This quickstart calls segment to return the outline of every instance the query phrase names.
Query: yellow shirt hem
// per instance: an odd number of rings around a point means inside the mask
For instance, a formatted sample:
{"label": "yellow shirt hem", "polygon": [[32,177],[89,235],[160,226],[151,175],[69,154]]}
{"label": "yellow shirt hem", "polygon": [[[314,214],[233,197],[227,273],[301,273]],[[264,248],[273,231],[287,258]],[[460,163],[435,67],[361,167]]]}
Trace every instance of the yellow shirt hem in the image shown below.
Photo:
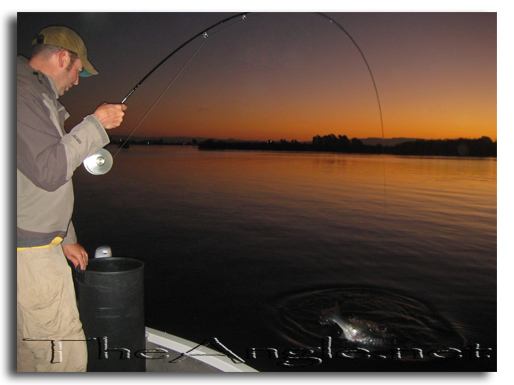
{"label": "yellow shirt hem", "polygon": [[63,239],[64,238],[58,237],[57,237],[53,239],[51,243],[46,245],[33,247],[21,247],[17,248],[17,251],[28,249],[40,249],[45,248],[54,247],[62,243]]}

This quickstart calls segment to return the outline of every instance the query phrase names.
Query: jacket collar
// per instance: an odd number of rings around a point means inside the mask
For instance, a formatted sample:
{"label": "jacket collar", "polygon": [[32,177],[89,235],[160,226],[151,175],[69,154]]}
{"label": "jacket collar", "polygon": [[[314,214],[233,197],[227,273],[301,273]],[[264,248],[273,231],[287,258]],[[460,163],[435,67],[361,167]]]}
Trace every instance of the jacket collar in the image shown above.
{"label": "jacket collar", "polygon": [[22,74],[28,78],[31,78],[38,82],[44,86],[48,89],[48,91],[52,92],[57,99],[59,99],[59,95],[54,82],[52,78],[41,72],[32,68],[29,64],[29,60],[23,56],[19,56],[17,61],[18,65],[18,74]]}

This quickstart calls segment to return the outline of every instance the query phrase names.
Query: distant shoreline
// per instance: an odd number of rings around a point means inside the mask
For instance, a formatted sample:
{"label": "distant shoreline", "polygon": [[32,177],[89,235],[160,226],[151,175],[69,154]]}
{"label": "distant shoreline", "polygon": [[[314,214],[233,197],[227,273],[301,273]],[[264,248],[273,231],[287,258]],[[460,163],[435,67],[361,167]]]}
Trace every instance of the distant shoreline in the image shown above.
{"label": "distant shoreline", "polygon": [[[197,146],[201,150],[241,150],[274,151],[317,152],[359,154],[377,154],[400,155],[431,156],[489,157],[497,157],[497,143],[485,136],[478,139],[450,139],[430,140],[418,139],[401,141],[394,145],[383,145],[379,143],[373,145],[365,144],[363,140],[355,138],[350,140],[345,136],[336,136],[332,134],[324,137],[316,136],[312,142],[299,142],[295,140],[289,141],[284,140],[276,141],[239,141],[233,140],[199,139],[166,140],[162,138],[156,139],[131,139],[124,145],[164,145]],[[121,145],[125,142],[120,140],[111,143]],[[385,142],[392,141],[386,139]]]}

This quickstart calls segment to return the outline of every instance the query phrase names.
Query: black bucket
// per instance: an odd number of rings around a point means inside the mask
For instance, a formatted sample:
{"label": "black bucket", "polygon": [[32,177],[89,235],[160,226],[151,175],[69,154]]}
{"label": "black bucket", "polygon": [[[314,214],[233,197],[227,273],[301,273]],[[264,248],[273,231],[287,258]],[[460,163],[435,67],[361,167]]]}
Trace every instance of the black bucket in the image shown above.
{"label": "black bucket", "polygon": [[144,292],[144,263],[136,259],[117,257],[90,259],[86,271],[77,270],[75,279],[79,311],[88,346],[88,372],[145,372],[145,360],[134,354],[145,349]]}

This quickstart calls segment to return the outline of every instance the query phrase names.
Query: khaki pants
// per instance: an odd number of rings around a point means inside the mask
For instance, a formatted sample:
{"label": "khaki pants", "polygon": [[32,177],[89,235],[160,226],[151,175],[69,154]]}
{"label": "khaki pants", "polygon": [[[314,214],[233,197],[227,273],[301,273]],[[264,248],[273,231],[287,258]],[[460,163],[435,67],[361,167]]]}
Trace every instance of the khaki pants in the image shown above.
{"label": "khaki pants", "polygon": [[78,312],[71,271],[60,245],[54,247],[39,249],[25,249],[17,252],[17,372],[85,372],[87,365],[87,347]]}

